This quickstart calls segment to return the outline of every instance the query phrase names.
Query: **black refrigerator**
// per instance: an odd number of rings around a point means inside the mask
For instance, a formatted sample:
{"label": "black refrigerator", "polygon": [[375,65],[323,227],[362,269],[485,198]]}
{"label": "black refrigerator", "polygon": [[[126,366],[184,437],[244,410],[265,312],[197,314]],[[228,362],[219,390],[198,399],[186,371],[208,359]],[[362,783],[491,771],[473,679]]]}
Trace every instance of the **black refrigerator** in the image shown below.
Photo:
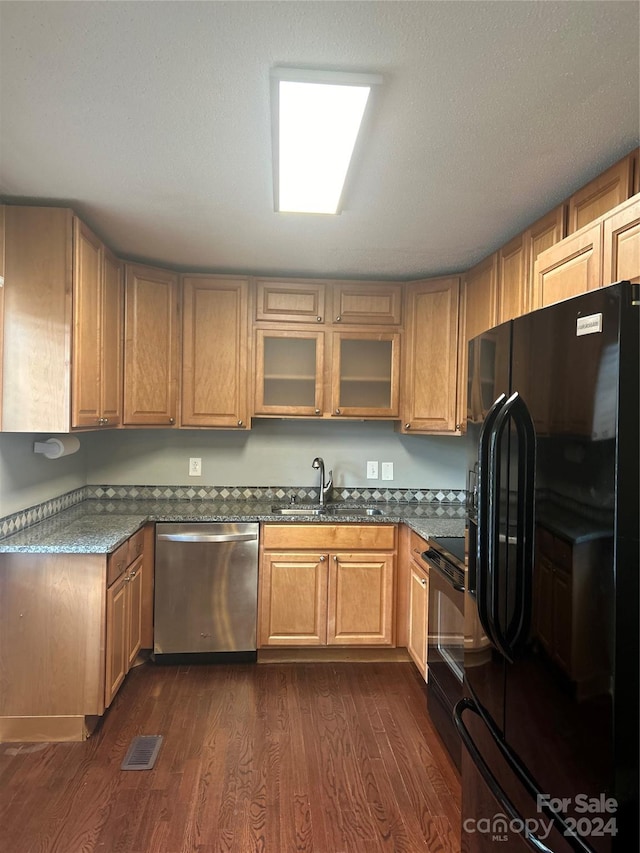
{"label": "black refrigerator", "polygon": [[462,739],[462,850],[471,853],[490,851],[638,851],[639,665],[639,605],[640,285],[621,282],[530,313],[490,330],[469,343],[468,380],[468,558],[465,609],[464,697],[454,709],[454,721]]}

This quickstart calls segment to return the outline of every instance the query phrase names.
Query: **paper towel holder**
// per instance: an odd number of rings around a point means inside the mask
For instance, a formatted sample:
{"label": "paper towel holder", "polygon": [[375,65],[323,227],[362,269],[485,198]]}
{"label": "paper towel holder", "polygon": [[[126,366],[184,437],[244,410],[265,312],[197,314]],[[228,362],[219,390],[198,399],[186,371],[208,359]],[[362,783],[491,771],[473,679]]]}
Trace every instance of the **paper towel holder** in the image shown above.
{"label": "paper towel holder", "polygon": [[34,453],[39,454],[43,454],[46,458],[55,459],[72,454],[78,451],[80,447],[80,440],[75,436],[65,436],[61,438],[52,437],[44,441],[35,441],[33,449]]}

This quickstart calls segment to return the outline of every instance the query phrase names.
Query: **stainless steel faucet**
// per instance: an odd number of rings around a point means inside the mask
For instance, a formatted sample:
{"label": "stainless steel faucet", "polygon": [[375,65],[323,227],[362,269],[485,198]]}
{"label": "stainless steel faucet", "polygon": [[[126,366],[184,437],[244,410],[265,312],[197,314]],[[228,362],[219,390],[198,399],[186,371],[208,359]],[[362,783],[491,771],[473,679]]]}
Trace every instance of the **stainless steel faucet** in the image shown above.
{"label": "stainless steel faucet", "polygon": [[325,473],[324,460],[320,457],[316,457],[312,463],[312,468],[320,470],[319,501],[319,506],[324,507],[330,498],[330,494],[333,487],[332,470],[329,471],[329,479],[325,484]]}

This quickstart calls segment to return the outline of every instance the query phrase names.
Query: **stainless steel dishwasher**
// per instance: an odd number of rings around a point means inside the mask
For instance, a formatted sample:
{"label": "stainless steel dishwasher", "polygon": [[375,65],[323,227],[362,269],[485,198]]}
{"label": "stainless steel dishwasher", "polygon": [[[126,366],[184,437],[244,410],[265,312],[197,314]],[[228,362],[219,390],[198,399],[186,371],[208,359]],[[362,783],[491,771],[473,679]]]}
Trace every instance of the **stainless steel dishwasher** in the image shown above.
{"label": "stainless steel dishwasher", "polygon": [[191,523],[160,523],[156,524],[154,639],[154,659],[161,664],[191,660],[202,662],[231,659],[256,660],[257,585],[258,571],[258,523],[218,523],[195,522]]}

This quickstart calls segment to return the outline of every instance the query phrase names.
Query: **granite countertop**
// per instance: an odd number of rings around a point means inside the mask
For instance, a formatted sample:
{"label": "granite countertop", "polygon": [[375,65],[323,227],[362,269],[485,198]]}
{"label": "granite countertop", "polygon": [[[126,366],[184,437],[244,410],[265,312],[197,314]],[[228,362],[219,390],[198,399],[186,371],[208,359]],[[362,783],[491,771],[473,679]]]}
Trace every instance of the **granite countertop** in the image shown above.
{"label": "granite countertop", "polygon": [[[422,537],[437,536],[462,536],[464,532],[464,506],[434,502],[356,503],[340,502],[330,505],[342,507],[339,515],[330,511],[324,515],[280,516],[272,512],[272,502],[219,500],[190,501],[186,500],[123,500],[113,501],[89,499],[50,518],[0,540],[0,553],[110,553],[148,521],[161,522],[182,522],[187,521],[222,522],[335,523],[353,522],[378,524],[403,522]],[[382,515],[367,515],[366,509],[372,507],[382,510]]]}

